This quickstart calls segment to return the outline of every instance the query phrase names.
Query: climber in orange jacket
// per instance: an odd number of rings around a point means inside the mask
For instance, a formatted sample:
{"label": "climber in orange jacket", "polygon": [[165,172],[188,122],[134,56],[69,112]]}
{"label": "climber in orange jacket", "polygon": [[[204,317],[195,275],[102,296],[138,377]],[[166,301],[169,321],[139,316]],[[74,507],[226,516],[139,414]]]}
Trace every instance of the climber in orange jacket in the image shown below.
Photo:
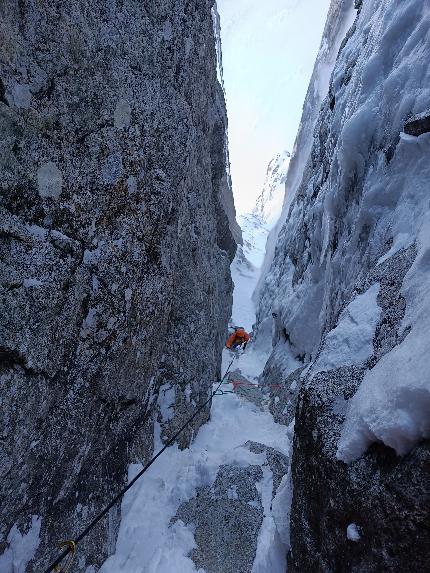
{"label": "climber in orange jacket", "polygon": [[239,346],[243,345],[244,350],[250,338],[249,334],[245,331],[243,327],[235,327],[235,331],[230,335],[226,343],[226,347],[229,349],[233,349]]}

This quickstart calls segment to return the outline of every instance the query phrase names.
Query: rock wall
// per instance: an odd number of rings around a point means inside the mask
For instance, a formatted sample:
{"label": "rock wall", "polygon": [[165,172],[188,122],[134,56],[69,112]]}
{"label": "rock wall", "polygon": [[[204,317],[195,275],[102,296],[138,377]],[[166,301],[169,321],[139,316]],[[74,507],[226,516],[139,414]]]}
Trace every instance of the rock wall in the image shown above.
{"label": "rock wall", "polygon": [[[229,267],[237,246],[230,228],[240,240],[226,168],[226,116],[223,93],[216,76],[216,56],[211,1],[111,2],[41,2],[8,0],[1,5],[1,59],[0,63],[1,283],[2,312],[0,317],[1,451],[0,559],[6,571],[19,544],[13,532],[27,533],[31,520],[41,526],[37,552],[27,571],[41,571],[56,554],[56,542],[77,535],[125,482],[128,463],[146,460],[152,454],[154,419],[159,424],[161,439],[166,439],[207,396],[220,371],[220,354],[231,309],[232,286]],[[98,566],[114,548],[120,507],[116,507],[80,545],[76,571],[84,571],[88,565]],[[179,441],[183,448],[209,413],[205,410]]]}
{"label": "rock wall", "polygon": [[[321,107],[297,192],[286,198],[286,220],[279,232],[271,266],[260,293],[259,322],[265,328],[271,308],[279,314],[275,328],[281,332],[262,377],[265,384],[281,383],[286,387],[270,392],[271,409],[278,421],[289,424],[295,407],[295,432],[292,465],[292,486],[291,527],[289,572],[318,571],[337,572],[428,571],[430,559],[430,482],[429,478],[430,446],[426,422],[416,431],[422,409],[424,420],[430,418],[426,367],[416,368],[430,351],[426,329],[430,298],[427,289],[428,226],[429,128],[428,116],[429,78],[428,60],[423,56],[430,37],[429,2],[410,0],[405,2],[365,0],[356,2],[357,17],[341,46],[327,95]],[[378,405],[368,404],[359,389],[375,371],[380,377],[371,389]],[[394,367],[400,349],[411,377],[400,379]],[[387,383],[384,371],[393,373]]]}

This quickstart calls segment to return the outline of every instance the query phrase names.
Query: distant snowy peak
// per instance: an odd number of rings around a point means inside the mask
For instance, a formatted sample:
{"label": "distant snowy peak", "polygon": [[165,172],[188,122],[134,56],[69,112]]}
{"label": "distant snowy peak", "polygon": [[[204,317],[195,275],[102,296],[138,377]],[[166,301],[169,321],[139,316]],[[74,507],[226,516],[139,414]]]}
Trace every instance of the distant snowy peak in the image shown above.
{"label": "distant snowy peak", "polygon": [[238,217],[238,221],[242,231],[243,239],[243,253],[247,260],[257,269],[261,267],[264,258],[266,241],[269,230],[268,225],[263,217],[255,212],[251,213],[243,214]]}
{"label": "distant snowy peak", "polygon": [[283,151],[271,160],[267,168],[265,180],[262,191],[257,200],[253,213],[260,216],[264,221],[270,225],[275,224],[281,213],[285,190],[285,182],[288,170],[291,154],[287,151]]}

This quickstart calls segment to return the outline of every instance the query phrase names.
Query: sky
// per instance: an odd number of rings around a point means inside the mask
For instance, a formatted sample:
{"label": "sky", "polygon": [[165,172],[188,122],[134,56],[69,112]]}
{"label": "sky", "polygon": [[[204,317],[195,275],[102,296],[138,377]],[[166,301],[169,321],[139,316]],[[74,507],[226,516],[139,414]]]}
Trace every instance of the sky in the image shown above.
{"label": "sky", "polygon": [[229,124],[229,143],[231,170],[236,209],[239,214],[252,211],[256,199],[262,188],[268,163],[278,153],[284,150],[292,151],[300,120],[304,100],[321,39],[330,0],[217,0],[218,10],[220,14],[224,80]]}

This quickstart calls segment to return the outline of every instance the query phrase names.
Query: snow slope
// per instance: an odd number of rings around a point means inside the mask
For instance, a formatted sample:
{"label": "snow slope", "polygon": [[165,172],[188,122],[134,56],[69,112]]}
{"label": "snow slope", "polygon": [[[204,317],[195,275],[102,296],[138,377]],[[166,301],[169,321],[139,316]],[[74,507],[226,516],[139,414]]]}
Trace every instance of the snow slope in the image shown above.
{"label": "snow slope", "polygon": [[[196,545],[192,528],[186,527],[182,521],[171,522],[181,504],[195,497],[198,488],[213,484],[220,466],[227,464],[242,466],[261,463],[262,456],[241,447],[248,440],[272,447],[288,456],[290,452],[290,434],[287,427],[275,423],[269,411],[262,411],[249,401],[231,393],[213,399],[210,422],[202,426],[190,447],[180,451],[177,445],[171,446],[125,496],[121,508],[122,519],[115,552],[101,568],[101,573],[189,573],[198,571],[188,555]],[[257,548],[252,573],[284,573],[288,535],[284,507],[289,498],[289,481],[283,480],[272,506],[272,479],[270,470],[263,466],[263,480],[257,486],[261,493],[264,512],[263,524],[258,537]],[[254,216],[243,217],[244,247],[231,265],[235,283],[233,310],[234,320],[249,328],[255,319],[255,313],[250,296],[257,278],[258,268],[245,259],[244,251],[255,265],[261,264],[267,230],[258,217]],[[266,349],[253,346],[251,342],[246,352],[235,361],[231,370],[243,369],[255,381],[263,368],[267,355]],[[155,453],[161,448],[160,429],[156,423]],[[133,478],[142,466],[136,464],[129,467],[129,480]],[[167,417],[171,398],[165,395],[166,403],[161,409]],[[231,358],[230,352],[224,351],[223,361],[224,371]],[[232,385],[223,387],[232,390]]]}
{"label": "snow slope", "polygon": [[266,243],[268,232],[268,224],[258,215],[253,213],[239,216],[238,220],[243,232],[243,245],[239,246],[234,260],[231,266],[231,270],[234,287],[232,318],[233,325],[239,326],[243,326],[247,331],[251,331],[256,318],[255,306],[252,300],[252,296],[260,275],[260,269],[264,256]]}

